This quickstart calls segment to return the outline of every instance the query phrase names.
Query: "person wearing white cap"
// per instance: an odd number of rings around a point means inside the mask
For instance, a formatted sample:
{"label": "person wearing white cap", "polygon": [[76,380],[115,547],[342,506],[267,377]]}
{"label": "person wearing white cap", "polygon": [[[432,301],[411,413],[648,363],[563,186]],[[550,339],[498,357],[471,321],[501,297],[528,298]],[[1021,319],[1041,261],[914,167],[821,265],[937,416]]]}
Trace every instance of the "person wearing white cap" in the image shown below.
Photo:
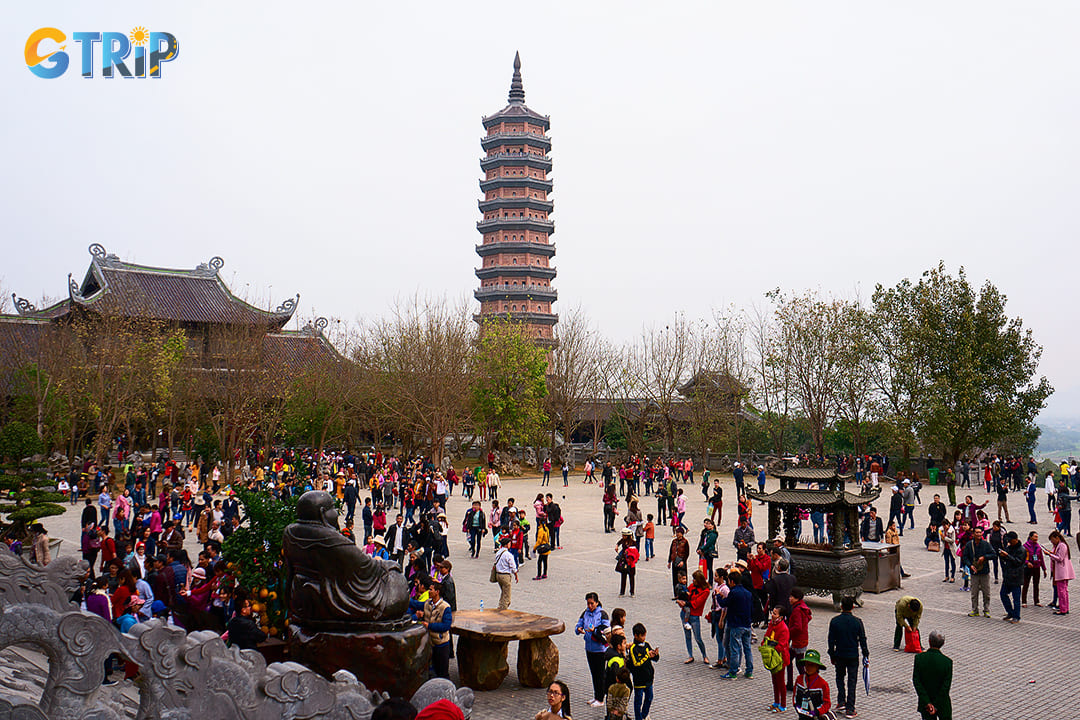
{"label": "person wearing white cap", "polygon": [[630,596],[634,598],[636,581],[636,567],[639,557],[639,553],[635,545],[634,532],[629,527],[623,529],[618,546],[618,552],[616,562],[616,569],[621,575],[619,596],[624,597],[626,590],[627,582],[629,578]]}
{"label": "person wearing white cap", "polygon": [[914,514],[916,499],[914,487],[909,479],[903,480],[903,487],[902,492],[905,514],[902,518],[899,526],[901,538],[903,534],[906,518],[911,520],[911,529],[915,528]]}

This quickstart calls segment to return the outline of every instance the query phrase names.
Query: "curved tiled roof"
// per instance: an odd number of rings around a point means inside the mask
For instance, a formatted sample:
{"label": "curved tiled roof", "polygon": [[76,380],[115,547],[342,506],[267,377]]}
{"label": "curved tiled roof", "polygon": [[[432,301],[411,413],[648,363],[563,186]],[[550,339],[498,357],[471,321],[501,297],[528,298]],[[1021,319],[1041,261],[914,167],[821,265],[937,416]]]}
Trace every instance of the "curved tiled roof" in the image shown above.
{"label": "curved tiled roof", "polygon": [[69,277],[68,298],[39,311],[28,302],[17,298],[16,307],[21,316],[37,319],[55,319],[68,315],[77,305],[103,314],[184,323],[256,324],[279,330],[288,322],[297,307],[299,295],[283,302],[273,311],[258,308],[235,296],[220,278],[219,273],[225,262],[217,257],[193,269],[175,269],[146,266],[121,261],[117,255],[107,254],[101,244],[90,245],[91,263],[80,285]]}
{"label": "curved tiled roof", "polygon": [[168,321],[197,323],[264,324],[280,327],[287,323],[295,308],[295,302],[284,304],[275,312],[259,309],[234,296],[214,270],[180,270],[151,268],[113,260],[95,258],[77,294],[72,292],[72,301],[84,307],[90,307],[99,312]]}

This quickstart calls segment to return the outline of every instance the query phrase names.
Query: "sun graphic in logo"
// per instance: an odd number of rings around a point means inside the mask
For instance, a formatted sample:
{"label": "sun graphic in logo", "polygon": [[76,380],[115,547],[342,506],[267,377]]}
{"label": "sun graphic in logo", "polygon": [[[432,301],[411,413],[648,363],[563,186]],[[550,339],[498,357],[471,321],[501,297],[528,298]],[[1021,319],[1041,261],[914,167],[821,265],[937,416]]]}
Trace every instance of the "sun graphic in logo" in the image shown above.
{"label": "sun graphic in logo", "polygon": [[145,46],[148,41],[149,34],[146,28],[142,26],[137,26],[129,33],[129,37],[133,45],[138,46]]}

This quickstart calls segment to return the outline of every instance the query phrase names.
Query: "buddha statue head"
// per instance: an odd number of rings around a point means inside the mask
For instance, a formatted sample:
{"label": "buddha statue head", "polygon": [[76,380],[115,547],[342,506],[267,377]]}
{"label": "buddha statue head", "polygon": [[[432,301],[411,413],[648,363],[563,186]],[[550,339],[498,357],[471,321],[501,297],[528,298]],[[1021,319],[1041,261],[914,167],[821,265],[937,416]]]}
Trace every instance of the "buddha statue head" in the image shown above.
{"label": "buddha statue head", "polygon": [[313,490],[302,495],[297,504],[298,522],[323,525],[338,530],[338,515],[333,497],[327,491]]}

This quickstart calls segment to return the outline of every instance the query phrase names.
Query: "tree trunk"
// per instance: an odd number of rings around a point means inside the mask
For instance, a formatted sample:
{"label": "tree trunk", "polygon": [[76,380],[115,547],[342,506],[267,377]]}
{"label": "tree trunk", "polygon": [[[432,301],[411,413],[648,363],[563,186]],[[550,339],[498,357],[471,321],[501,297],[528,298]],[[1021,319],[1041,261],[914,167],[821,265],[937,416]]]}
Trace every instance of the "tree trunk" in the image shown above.
{"label": "tree trunk", "polygon": [[742,459],[741,450],[741,425],[738,405],[735,412],[733,425],[735,433],[736,447],[736,458],[740,463]]}
{"label": "tree trunk", "polygon": [[39,400],[37,403],[37,419],[36,428],[39,439],[44,437],[44,406],[45,408],[44,400]]}

